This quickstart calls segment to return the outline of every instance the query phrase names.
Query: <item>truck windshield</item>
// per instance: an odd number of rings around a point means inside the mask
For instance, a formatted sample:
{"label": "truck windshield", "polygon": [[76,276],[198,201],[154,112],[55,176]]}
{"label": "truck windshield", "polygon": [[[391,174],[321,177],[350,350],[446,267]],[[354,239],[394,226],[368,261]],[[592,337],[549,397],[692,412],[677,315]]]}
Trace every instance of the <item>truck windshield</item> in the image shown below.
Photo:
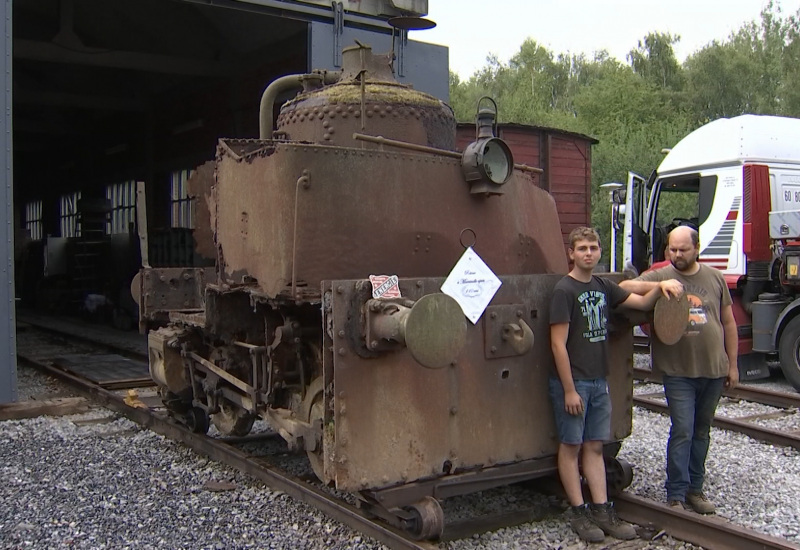
{"label": "truck windshield", "polygon": [[667,242],[667,236],[671,230],[680,225],[688,225],[698,230],[710,213],[716,187],[716,176],[702,176],[695,174],[688,176],[684,176],[662,180],[657,188],[657,194],[655,198],[655,215],[652,221],[652,241],[653,263],[663,261],[665,257],[665,249]]}

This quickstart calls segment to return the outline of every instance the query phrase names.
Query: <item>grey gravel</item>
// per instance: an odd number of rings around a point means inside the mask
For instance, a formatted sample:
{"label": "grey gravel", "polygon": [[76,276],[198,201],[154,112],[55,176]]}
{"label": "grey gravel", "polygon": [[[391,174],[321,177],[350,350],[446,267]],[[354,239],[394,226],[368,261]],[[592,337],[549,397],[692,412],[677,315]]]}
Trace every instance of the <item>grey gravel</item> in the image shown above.
{"label": "grey gravel", "polygon": [[[740,525],[796,543],[800,542],[800,452],[793,449],[764,444],[738,433],[712,428],[710,450],[706,465],[706,494],[717,507],[717,515]],[[634,407],[633,434],[623,442],[620,455],[633,465],[636,474],[629,491],[643,497],[663,501],[666,497],[664,486],[665,479],[666,449],[670,423],[667,416]],[[780,409],[750,402],[740,402],[722,397],[717,414],[731,418],[737,418],[776,413],[786,415],[775,419],[750,419],[753,423],[782,430],[800,430],[800,416],[794,410],[782,414]],[[749,382],[744,384],[787,392],[795,391],[786,381],[779,377],[764,381]],[[663,392],[661,384],[635,384],[635,394]],[[649,356],[636,355],[637,366],[649,367]]]}
{"label": "grey gravel", "polygon": [[[335,548],[376,549],[385,547],[280,492],[272,490],[227,467],[208,460],[103,408],[86,413],[67,417],[0,422],[0,472],[5,482],[0,485],[0,548],[276,548]],[[797,527],[800,489],[800,462],[795,451],[760,444],[740,435],[714,430],[709,466],[707,493],[719,507],[719,515],[744,526],[800,543]],[[565,502],[533,492],[525,486],[512,486],[446,500],[443,504],[449,522],[516,509],[537,510],[540,520],[439,545],[445,549],[546,548],[575,549],[616,546],[612,538],[603,545],[588,545],[578,540],[563,517]],[[669,423],[665,416],[634,409],[634,435],[625,441],[620,455],[634,465],[637,474],[629,491],[648,498],[664,500],[664,456]],[[57,382],[20,367],[20,394],[38,395],[59,389]],[[692,545],[664,536],[655,541],[625,543],[625,548],[670,549],[694,549]],[[287,454],[284,458],[290,469],[300,474],[307,473],[307,463]],[[637,385],[636,392],[659,392],[660,385]],[[269,440],[254,445],[269,453],[275,444]],[[106,420],[95,425],[81,422],[92,417]],[[256,431],[268,429],[257,422]]]}

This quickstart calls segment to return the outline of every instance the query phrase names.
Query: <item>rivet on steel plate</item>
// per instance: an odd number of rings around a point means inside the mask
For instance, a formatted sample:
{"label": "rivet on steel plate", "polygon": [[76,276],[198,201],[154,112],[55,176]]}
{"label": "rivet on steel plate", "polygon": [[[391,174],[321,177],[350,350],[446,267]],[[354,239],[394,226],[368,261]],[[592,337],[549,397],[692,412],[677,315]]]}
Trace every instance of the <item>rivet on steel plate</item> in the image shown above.
{"label": "rivet on steel plate", "polygon": [[450,408],[450,414],[452,415],[456,415],[458,411],[457,407],[454,406]]}
{"label": "rivet on steel plate", "polygon": [[457,364],[456,361],[452,361],[450,364],[451,368],[455,368]]}
{"label": "rivet on steel plate", "polygon": [[345,416],[347,412],[346,404],[344,403],[342,403],[340,409],[340,414],[341,416]]}
{"label": "rivet on steel plate", "polygon": [[340,391],[339,393],[339,397],[343,399],[346,397],[346,392],[344,391]]}
{"label": "rivet on steel plate", "polygon": [[492,319],[496,319],[497,317],[497,313],[495,312],[491,312],[490,314],[490,318]]}
{"label": "rivet on steel plate", "polygon": [[346,355],[346,349],[344,348],[339,348],[338,353],[341,357],[342,356]]}
{"label": "rivet on steel plate", "polygon": [[339,285],[338,287],[337,285],[336,291],[338,294],[342,294],[344,291],[344,290],[343,286]]}
{"label": "rivet on steel plate", "polygon": [[373,341],[370,342],[370,348],[372,349],[376,349],[378,346],[378,341],[373,340]]}
{"label": "rivet on steel plate", "polygon": [[495,346],[491,346],[490,351],[492,353],[496,353],[497,351],[497,347]]}
{"label": "rivet on steel plate", "polygon": [[423,286],[423,281],[418,281],[417,280],[416,285],[418,288],[422,288]]}
{"label": "rivet on steel plate", "polygon": [[343,330],[339,330],[337,334],[339,338],[344,338],[345,334],[345,331]]}

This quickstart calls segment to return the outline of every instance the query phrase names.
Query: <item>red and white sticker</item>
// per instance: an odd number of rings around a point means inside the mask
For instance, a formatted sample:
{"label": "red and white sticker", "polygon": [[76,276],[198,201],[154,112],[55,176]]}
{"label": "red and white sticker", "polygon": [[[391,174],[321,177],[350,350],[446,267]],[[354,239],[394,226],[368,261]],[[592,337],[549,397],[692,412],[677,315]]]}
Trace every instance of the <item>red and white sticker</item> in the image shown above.
{"label": "red and white sticker", "polygon": [[372,295],[374,299],[383,298],[397,298],[401,297],[399,286],[399,278],[395,275],[387,276],[389,275],[370,275],[369,279],[372,285],[373,290]]}

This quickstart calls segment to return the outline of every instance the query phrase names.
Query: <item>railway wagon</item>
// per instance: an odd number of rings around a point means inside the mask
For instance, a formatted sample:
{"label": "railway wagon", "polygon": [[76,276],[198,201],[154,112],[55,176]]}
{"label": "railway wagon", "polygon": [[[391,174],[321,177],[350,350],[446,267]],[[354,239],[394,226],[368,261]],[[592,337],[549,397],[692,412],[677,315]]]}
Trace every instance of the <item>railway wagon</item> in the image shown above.
{"label": "railway wagon", "polygon": [[[515,165],[509,149],[494,133],[496,106],[484,100],[476,118],[476,138],[461,153],[455,152],[456,126],[451,108],[437,99],[394,81],[391,55],[376,55],[362,44],[343,50],[342,72],[283,76],[268,86],[262,97],[259,139],[220,139],[215,161],[197,171],[198,218],[207,214],[217,261],[214,268],[143,268],[133,285],[144,323],[162,322],[148,334],[150,370],[172,415],[199,433],[206,432],[211,422],[221,434],[246,435],[258,417],[264,420],[296,450],[307,454],[315,475],[323,482],[357,495],[364,508],[421,538],[438,538],[444,525],[440,499],[555,473],[557,439],[546,387],[552,363],[549,341],[548,308],[553,285],[568,270],[554,197],[533,183],[534,168]],[[612,442],[607,445],[612,482],[629,483],[629,471],[613,458],[632,425],[632,331],[616,330],[611,337]],[[500,285],[468,319],[460,302],[480,300],[495,273]],[[274,125],[275,100],[292,90],[300,93],[282,105]],[[452,272],[458,291],[441,291]]]}

